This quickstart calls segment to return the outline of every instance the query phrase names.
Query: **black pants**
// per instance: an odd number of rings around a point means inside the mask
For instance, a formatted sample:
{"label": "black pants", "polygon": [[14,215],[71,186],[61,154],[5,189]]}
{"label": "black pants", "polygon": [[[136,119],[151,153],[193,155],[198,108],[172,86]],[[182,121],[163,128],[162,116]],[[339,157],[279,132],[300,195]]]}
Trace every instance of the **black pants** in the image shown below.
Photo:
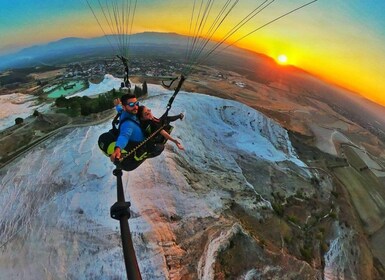
{"label": "black pants", "polygon": [[129,157],[124,159],[123,161],[116,165],[123,170],[127,171],[131,171],[135,169],[141,164],[148,158],[152,158],[157,156],[161,154],[163,152],[164,148],[164,144],[162,144],[157,143],[157,144],[146,145],[145,149],[141,149],[137,152],[140,156],[146,152],[145,157],[144,155],[142,160],[137,160],[133,157]]}

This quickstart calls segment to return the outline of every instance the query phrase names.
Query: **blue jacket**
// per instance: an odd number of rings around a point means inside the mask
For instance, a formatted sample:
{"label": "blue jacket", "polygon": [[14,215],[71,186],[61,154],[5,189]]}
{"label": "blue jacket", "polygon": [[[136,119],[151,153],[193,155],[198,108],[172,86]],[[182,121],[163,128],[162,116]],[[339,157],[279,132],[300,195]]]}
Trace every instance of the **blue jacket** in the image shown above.
{"label": "blue jacket", "polygon": [[118,113],[122,113],[123,112],[123,108],[121,104],[117,104],[115,107],[115,108],[117,112]]}
{"label": "blue jacket", "polygon": [[[126,147],[129,142],[142,142],[145,138],[144,134],[142,130],[138,119],[137,116],[126,112],[127,111],[123,111],[120,117],[120,133],[117,139],[116,143],[116,147],[123,149]],[[131,120],[126,120],[126,119],[130,119]]]}

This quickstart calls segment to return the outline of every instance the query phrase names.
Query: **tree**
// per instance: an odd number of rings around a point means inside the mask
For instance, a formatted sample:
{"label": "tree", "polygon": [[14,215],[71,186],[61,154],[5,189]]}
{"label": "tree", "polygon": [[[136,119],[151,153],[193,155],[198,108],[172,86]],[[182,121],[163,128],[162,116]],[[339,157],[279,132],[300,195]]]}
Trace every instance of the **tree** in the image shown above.
{"label": "tree", "polygon": [[55,100],[55,105],[58,107],[67,107],[69,102],[63,95],[61,96]]}
{"label": "tree", "polygon": [[81,106],[79,102],[73,102],[75,103],[71,104],[71,109],[76,112],[77,115],[80,110],[81,110]]}
{"label": "tree", "polygon": [[37,111],[39,110],[35,110],[33,114],[33,116],[37,117],[38,116],[41,114]]}
{"label": "tree", "polygon": [[15,124],[18,125],[22,124],[24,122],[23,118],[19,117],[18,116],[15,120]]}
{"label": "tree", "polygon": [[92,113],[91,108],[89,105],[90,104],[84,103],[86,104],[81,104],[81,115],[86,116]]}
{"label": "tree", "polygon": [[139,87],[135,85],[134,90],[134,94],[137,98],[138,97],[142,96],[142,91],[140,87],[139,89]]}
{"label": "tree", "polygon": [[142,89],[143,95],[146,95],[148,92],[147,83],[145,80],[142,85]]}

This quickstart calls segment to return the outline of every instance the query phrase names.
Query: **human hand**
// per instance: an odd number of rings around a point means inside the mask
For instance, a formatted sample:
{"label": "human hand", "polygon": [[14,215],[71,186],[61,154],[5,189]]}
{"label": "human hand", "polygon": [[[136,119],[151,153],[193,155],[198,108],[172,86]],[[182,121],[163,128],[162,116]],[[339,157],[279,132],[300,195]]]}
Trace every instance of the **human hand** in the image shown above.
{"label": "human hand", "polygon": [[120,99],[118,98],[117,98],[113,100],[113,102],[115,106],[121,103]]}
{"label": "human hand", "polygon": [[117,147],[117,149],[116,147],[114,151],[110,156],[110,160],[113,162],[115,162],[115,159],[120,159],[121,155],[121,151],[119,147]]}
{"label": "human hand", "polygon": [[182,146],[180,142],[176,141],[176,143],[177,147],[181,150],[185,150],[183,146]]}
{"label": "human hand", "polygon": [[184,116],[183,112],[182,114],[181,112],[179,115],[180,120],[183,120]]}

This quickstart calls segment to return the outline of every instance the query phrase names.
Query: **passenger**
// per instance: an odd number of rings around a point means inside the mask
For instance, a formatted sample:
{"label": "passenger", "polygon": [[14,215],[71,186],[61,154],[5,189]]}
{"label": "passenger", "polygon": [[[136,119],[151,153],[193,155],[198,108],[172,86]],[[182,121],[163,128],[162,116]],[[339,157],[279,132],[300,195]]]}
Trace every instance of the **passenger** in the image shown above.
{"label": "passenger", "polygon": [[167,124],[164,129],[162,129],[156,137],[155,135],[152,143],[164,143],[169,140],[175,143],[180,150],[184,150],[184,148],[180,142],[172,137],[169,133],[171,132],[172,128],[169,123],[178,119],[183,119],[184,115],[181,113],[175,116],[165,117],[165,119],[159,119],[154,116],[149,108],[145,106],[139,106],[138,110],[138,114],[141,125],[143,130],[147,137],[149,136],[160,128],[161,128],[164,123]]}

